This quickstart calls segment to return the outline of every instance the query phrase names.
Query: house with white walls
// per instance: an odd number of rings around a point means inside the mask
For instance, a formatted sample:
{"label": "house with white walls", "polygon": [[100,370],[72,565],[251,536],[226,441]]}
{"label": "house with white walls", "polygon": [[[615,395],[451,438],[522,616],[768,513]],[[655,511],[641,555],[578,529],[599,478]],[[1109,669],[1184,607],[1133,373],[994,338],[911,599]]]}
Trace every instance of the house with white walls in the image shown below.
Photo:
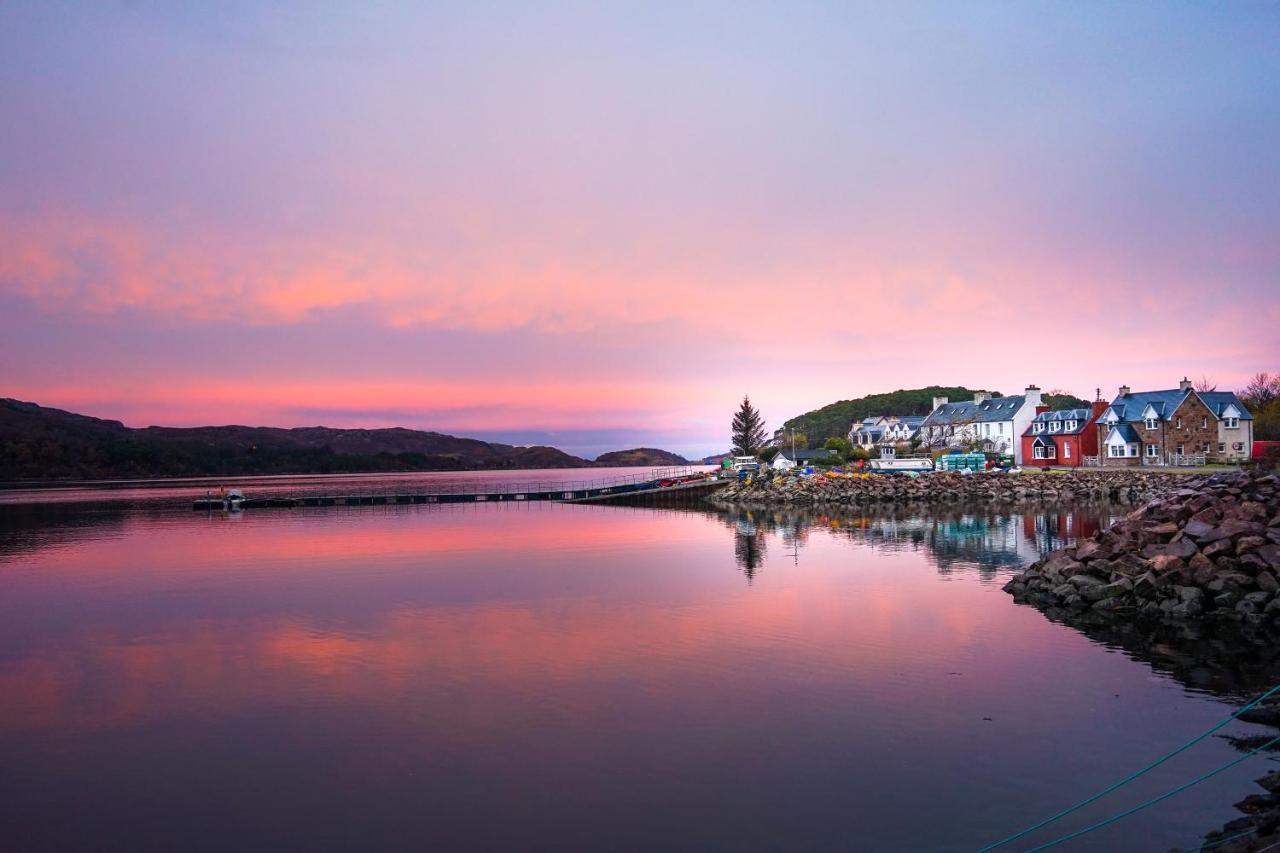
{"label": "house with white walls", "polygon": [[973,400],[953,403],[944,397],[933,398],[933,409],[920,425],[920,435],[926,446],[937,449],[949,449],[969,447],[986,452],[1005,454],[1013,457],[1016,465],[1023,464],[1023,451],[1021,437],[1034,419],[1042,402],[1042,392],[1036,385],[1029,385],[1021,396],[993,397],[989,392],[976,392]]}

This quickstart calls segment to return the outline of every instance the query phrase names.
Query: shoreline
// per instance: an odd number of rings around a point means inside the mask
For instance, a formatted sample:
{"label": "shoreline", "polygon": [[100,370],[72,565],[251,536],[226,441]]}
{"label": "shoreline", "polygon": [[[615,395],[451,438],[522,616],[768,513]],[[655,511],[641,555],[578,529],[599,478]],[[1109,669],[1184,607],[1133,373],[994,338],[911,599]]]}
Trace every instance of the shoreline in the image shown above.
{"label": "shoreline", "polygon": [[[1255,470],[1241,470],[1182,483],[1180,488],[1166,489],[1106,529],[1035,561],[1003,586],[1016,603],[1035,607],[1048,619],[1087,633],[1109,632],[1138,637],[1172,633],[1215,641],[1204,644],[1208,667],[1222,669],[1225,661],[1253,656],[1265,678],[1254,695],[1280,684],[1280,595],[1280,474]],[[1243,815],[1206,834],[1205,842],[1226,853],[1248,853],[1280,845],[1280,772],[1271,772],[1256,780],[1265,793],[1253,793],[1234,805]],[[1280,729],[1280,698],[1277,694],[1238,717],[1239,721],[1271,727],[1272,735],[1227,738],[1246,757],[1253,751],[1280,752],[1280,743],[1272,743]]]}
{"label": "shoreline", "polygon": [[1103,500],[1121,504],[1137,504],[1205,481],[1218,474],[1124,468],[1113,470],[1096,469],[1012,474],[1000,473],[963,474],[937,471],[914,478],[894,475],[857,475],[850,477],[830,477],[822,475],[769,477],[746,484],[733,483],[708,499],[711,503],[726,507],[755,508],[869,505],[915,503],[930,505],[957,503],[988,504],[1008,507],[1035,503]]}

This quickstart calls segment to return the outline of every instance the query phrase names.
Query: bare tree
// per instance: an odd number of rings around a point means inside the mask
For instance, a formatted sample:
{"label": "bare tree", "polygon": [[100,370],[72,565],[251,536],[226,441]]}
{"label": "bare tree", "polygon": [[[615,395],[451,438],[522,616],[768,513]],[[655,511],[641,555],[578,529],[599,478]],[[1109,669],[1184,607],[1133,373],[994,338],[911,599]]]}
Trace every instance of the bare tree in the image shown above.
{"label": "bare tree", "polygon": [[1195,390],[1200,393],[1211,392],[1216,391],[1217,385],[1216,381],[1210,378],[1203,374],[1194,384]]}
{"label": "bare tree", "polygon": [[1254,375],[1241,392],[1241,400],[1253,411],[1260,411],[1276,400],[1280,398],[1280,374],[1273,376],[1265,371]]}

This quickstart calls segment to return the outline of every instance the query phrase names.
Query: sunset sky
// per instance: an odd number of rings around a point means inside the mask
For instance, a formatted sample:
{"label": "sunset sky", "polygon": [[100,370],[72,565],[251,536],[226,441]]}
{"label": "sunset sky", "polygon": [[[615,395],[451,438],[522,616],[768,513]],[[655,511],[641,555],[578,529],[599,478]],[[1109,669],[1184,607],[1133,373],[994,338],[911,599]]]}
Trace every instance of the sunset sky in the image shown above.
{"label": "sunset sky", "polygon": [[582,455],[644,444],[697,455],[727,449],[731,410],[749,392],[772,429],[791,416],[841,398],[937,383],[1017,392],[1030,382],[1091,397],[1095,387],[1163,388],[1204,374],[1226,389],[1280,362],[1280,5],[1273,3],[632,3],[135,3],[8,2],[0,5],[0,394],[140,425],[409,426],[520,443],[550,443]]}

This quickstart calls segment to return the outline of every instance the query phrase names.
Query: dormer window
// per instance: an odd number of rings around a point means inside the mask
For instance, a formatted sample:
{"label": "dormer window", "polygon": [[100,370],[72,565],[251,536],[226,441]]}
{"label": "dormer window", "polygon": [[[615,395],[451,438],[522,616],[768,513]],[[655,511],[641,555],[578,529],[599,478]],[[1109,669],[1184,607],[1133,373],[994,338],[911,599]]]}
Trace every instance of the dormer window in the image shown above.
{"label": "dormer window", "polygon": [[1144,421],[1145,428],[1149,430],[1153,430],[1157,429],[1158,425],[1158,418],[1146,418]]}
{"label": "dormer window", "polygon": [[1044,422],[1038,422],[1033,425],[1033,433],[1042,433],[1044,430]]}
{"label": "dormer window", "polygon": [[1225,419],[1225,427],[1229,429],[1235,429],[1239,427],[1239,418],[1235,417],[1229,417]]}
{"label": "dormer window", "polygon": [[1066,430],[1071,431],[1075,430],[1077,427],[1077,421],[1073,420],[1066,421]]}

